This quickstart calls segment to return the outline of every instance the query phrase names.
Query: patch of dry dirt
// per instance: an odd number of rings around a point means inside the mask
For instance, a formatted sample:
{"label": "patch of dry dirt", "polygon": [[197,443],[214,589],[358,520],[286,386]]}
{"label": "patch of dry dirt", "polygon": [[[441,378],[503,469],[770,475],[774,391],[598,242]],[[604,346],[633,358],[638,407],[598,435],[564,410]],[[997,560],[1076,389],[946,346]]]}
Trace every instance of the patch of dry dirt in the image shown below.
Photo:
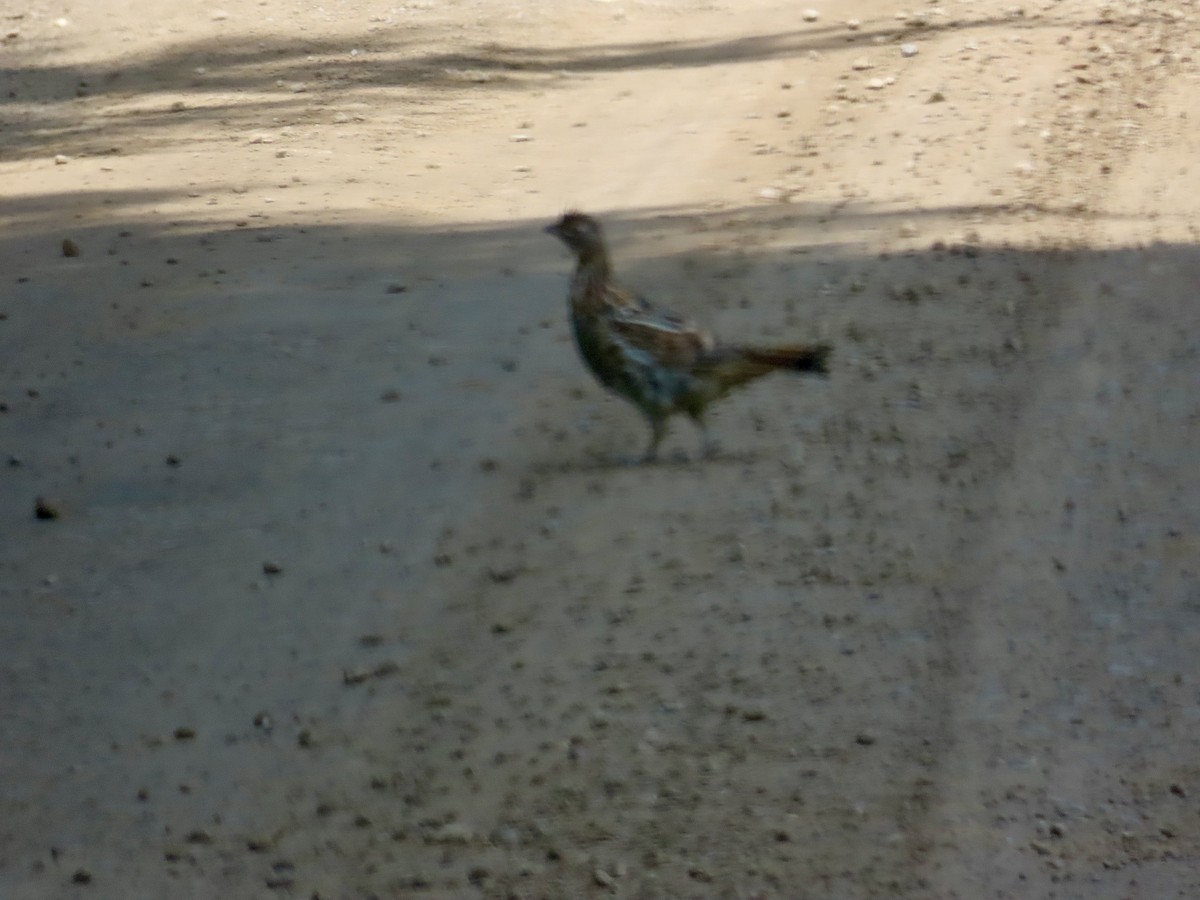
{"label": "patch of dry dirt", "polygon": [[[910,8],[871,0],[821,6],[814,21],[781,2],[345,2],[322,7],[268,0],[246,10],[183,2],[162,11],[29,3],[6,12],[0,320],[0,763],[0,893],[4,897],[697,897],[1162,898],[1200,895],[1199,494],[1193,451],[1200,437],[1196,104],[1200,39],[1194,2],[954,2]],[[569,262],[540,228],[569,205],[603,218],[623,281],[734,338],[833,341],[837,356],[829,382],[768,378],[722,405],[712,423],[723,453],[701,463],[686,423],[674,426],[662,465],[619,465],[646,437],[633,409],[600,393],[574,357],[563,308]]]}

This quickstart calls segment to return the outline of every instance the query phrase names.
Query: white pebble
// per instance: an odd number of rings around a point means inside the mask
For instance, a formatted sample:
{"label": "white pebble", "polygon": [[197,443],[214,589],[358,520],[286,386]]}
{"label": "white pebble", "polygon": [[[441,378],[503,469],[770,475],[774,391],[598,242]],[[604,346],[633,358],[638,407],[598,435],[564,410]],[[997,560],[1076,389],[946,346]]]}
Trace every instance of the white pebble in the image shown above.
{"label": "white pebble", "polygon": [[856,58],[852,63],[852,68],[857,71],[864,71],[873,68],[873,65],[869,59],[865,57]]}
{"label": "white pebble", "polygon": [[815,22],[820,18],[820,14],[818,10],[810,8],[804,10],[802,14],[803,20],[807,22]]}
{"label": "white pebble", "polygon": [[906,58],[910,58],[918,54],[919,50],[916,44],[906,43],[900,46],[901,55]]}
{"label": "white pebble", "polygon": [[426,840],[431,843],[446,844],[467,844],[474,840],[475,835],[472,829],[462,823],[450,822],[435,829],[428,834]]}
{"label": "white pebble", "polygon": [[886,79],[876,77],[871,79],[866,83],[866,87],[871,90],[881,90],[889,84]]}
{"label": "white pebble", "polygon": [[55,165],[63,165],[67,164],[71,160],[68,156],[61,154],[57,154],[54,158]]}

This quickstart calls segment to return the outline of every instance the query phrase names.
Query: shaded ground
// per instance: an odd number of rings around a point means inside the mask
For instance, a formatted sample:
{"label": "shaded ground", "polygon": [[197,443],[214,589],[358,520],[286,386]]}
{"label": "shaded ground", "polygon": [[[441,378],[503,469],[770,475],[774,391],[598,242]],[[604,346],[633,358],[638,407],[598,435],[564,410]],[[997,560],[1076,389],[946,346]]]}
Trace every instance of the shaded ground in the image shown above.
{"label": "shaded ground", "polygon": [[[105,3],[67,18],[30,9],[5,47],[13,112],[0,135],[6,196],[0,250],[9,280],[0,301],[0,608],[0,894],[6,897],[1189,897],[1197,894],[1199,507],[1192,452],[1200,425],[1193,121],[1198,33],[1180,7],[1062,2],[1016,14],[998,3],[949,4],[917,21],[882,3],[858,2],[807,25],[772,1],[733,5],[434,3],[295,12],[272,0],[253,21],[184,3],[143,29]],[[636,414],[599,393],[573,356],[562,306],[568,262],[539,228],[569,204],[601,214],[625,281],[734,337],[833,340],[838,362],[828,383],[772,378],[731,400],[716,415],[719,459],[695,463],[696,436],[677,424],[661,466],[619,465],[645,438]],[[39,495],[62,514],[36,520]]]}

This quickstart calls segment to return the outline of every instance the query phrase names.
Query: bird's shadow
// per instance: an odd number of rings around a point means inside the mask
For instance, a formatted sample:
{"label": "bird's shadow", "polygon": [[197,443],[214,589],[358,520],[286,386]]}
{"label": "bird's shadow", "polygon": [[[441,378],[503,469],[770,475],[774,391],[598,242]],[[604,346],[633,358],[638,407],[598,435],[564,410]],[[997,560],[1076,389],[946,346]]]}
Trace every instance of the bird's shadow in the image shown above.
{"label": "bird's shadow", "polygon": [[610,456],[594,454],[583,460],[561,460],[533,462],[528,469],[535,475],[595,474],[607,472],[668,471],[699,470],[711,467],[749,464],[765,458],[765,453],[752,451],[729,451],[719,449],[711,453],[690,453],[680,450],[649,461],[640,456]]}

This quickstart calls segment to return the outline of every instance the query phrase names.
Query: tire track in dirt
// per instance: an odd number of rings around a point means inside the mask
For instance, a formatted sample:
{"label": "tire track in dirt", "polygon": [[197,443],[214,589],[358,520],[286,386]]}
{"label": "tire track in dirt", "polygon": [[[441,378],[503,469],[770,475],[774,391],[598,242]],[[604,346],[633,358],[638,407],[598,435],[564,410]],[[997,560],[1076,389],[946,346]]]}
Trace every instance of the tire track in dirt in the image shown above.
{"label": "tire track in dirt", "polygon": [[[1134,809],[1144,818],[1175,818],[1164,782],[1177,784],[1193,774],[1178,761],[1157,754],[1154,800],[1116,772],[1138,771],[1149,763],[1130,743],[1123,713],[1100,698],[1126,693],[1115,674],[1124,670],[1122,642],[1138,642],[1137,631],[1157,632],[1162,618],[1177,615],[1181,586],[1174,576],[1126,572],[1127,502],[1150,521],[1165,516],[1164,533],[1185,533],[1188,520],[1154,497],[1182,475],[1170,453],[1187,445],[1187,425],[1155,426],[1156,408],[1187,370],[1147,377],[1144,356],[1156,342],[1134,295],[1145,290],[1168,299],[1179,290],[1178,261],[1165,264],[1172,277],[1156,280],[1139,243],[1156,230],[1153,208],[1113,203],[1114,185],[1148,167],[1161,149],[1178,143],[1177,117],[1163,115],[1162,97],[1193,39],[1170,11],[1079,5],[1061,11],[1089,25],[1059,36],[1058,45],[1071,48],[1042,132],[1048,139],[1027,196],[1030,203],[1073,211],[1066,227],[1051,240],[1037,279],[1041,300],[1025,306],[1020,317],[1032,365],[1012,380],[1011,416],[996,435],[1013,447],[1013,466],[1000,487],[1000,502],[962,567],[975,576],[955,591],[964,624],[950,653],[958,673],[945,767],[927,826],[934,852],[924,865],[935,896],[1021,896],[1059,889],[1061,896],[1121,896],[1139,878],[1115,873],[1133,864],[1165,892],[1196,887],[1184,867],[1157,868],[1159,861],[1194,849],[1129,827]],[[1164,459],[1137,499],[1114,476],[1105,446],[1127,447],[1129,476],[1144,453]],[[1175,598],[1134,610],[1112,598],[1151,591]],[[1167,651],[1156,675],[1179,686],[1178,654]],[[1182,694],[1169,688],[1150,705],[1168,711]],[[1145,397],[1137,409],[1110,396],[1119,384],[1124,397]],[[1101,622],[1124,622],[1120,638]],[[1118,504],[1110,523],[1104,517],[1105,503]],[[1165,259],[1185,259],[1168,245]],[[1189,353],[1178,338],[1172,354]],[[1119,334],[1105,329],[1108,322],[1121,323]]]}

